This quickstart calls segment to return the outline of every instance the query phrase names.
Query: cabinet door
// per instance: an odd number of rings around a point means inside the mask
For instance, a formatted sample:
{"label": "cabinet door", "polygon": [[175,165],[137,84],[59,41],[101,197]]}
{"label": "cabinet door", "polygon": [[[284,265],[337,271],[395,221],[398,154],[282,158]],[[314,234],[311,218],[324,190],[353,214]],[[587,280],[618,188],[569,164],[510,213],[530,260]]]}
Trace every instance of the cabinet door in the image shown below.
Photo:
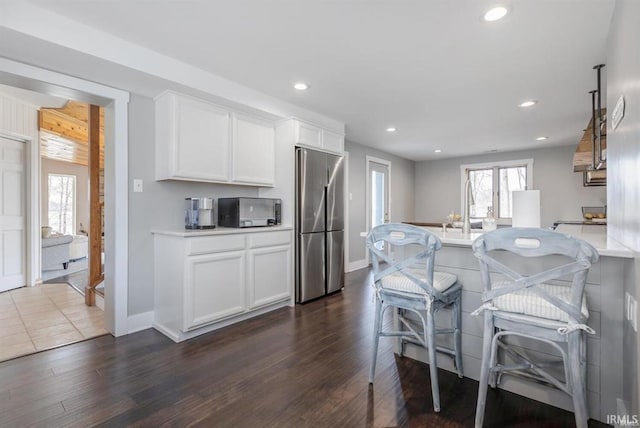
{"label": "cabinet door", "polygon": [[291,298],[292,282],[291,245],[282,245],[284,246],[271,247],[249,250],[249,292],[250,308],[254,308],[276,302]]}
{"label": "cabinet door", "polygon": [[342,135],[329,131],[323,129],[323,147],[325,150],[337,153],[344,153],[344,138]]}
{"label": "cabinet door", "polygon": [[245,280],[246,264],[244,251],[230,252],[187,257],[185,269],[183,329],[185,331],[234,315],[244,312],[246,308],[245,297]]}
{"label": "cabinet door", "polygon": [[301,122],[297,121],[295,127],[296,144],[298,144],[314,148],[322,148],[322,130],[315,126]]}
{"label": "cabinet door", "polygon": [[230,116],[228,112],[208,103],[186,97],[176,95],[175,129],[173,157],[173,173],[176,178],[210,181],[229,181]]}
{"label": "cabinet door", "polygon": [[233,166],[232,181],[241,183],[273,186],[275,173],[275,156],[274,125],[242,115],[234,115],[233,122]]}

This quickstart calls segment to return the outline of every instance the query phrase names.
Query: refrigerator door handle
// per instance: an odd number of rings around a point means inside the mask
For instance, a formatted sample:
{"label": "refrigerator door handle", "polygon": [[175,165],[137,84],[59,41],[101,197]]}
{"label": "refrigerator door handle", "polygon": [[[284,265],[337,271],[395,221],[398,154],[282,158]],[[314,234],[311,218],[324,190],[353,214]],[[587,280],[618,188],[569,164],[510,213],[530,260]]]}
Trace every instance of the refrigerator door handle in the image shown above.
{"label": "refrigerator door handle", "polygon": [[326,267],[326,287],[327,293],[330,293],[341,290],[344,286],[344,231],[333,231],[331,232],[326,232],[326,258],[327,262]]}

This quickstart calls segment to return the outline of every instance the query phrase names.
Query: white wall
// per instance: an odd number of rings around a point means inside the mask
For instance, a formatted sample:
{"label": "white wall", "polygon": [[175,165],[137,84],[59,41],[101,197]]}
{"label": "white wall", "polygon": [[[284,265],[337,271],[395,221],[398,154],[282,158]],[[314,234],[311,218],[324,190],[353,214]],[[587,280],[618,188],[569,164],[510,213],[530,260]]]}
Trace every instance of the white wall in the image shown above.
{"label": "white wall", "polygon": [[154,168],[155,137],[154,128],[154,101],[148,98],[132,94],[129,105],[129,183],[134,179],[143,179],[143,193],[129,192],[129,252],[130,256],[129,271],[129,314],[138,314],[153,310],[154,280],[153,236],[150,232],[154,229],[184,229],[184,198],[189,197],[208,196],[216,198],[235,196],[258,196],[257,187],[174,181],[154,181]]}
{"label": "white wall", "polygon": [[[640,3],[636,0],[618,0],[613,15],[608,43],[606,75],[608,113],[612,111],[619,97],[625,96],[625,117],[616,129],[612,131],[610,118],[607,124],[608,129],[607,136],[608,175],[609,235],[637,252],[640,252],[640,48]],[[640,344],[638,333],[633,330],[629,323],[625,321],[623,329],[624,339],[623,359],[624,399],[628,404],[630,413],[637,415],[640,411],[640,395],[638,390],[640,382],[640,372],[639,368]],[[625,290],[637,299],[640,295],[640,258],[636,257],[635,268],[626,273]]]}
{"label": "white wall", "polygon": [[41,253],[39,221],[39,183],[36,177],[40,167],[37,118],[38,106],[23,101],[15,97],[13,91],[8,93],[0,93],[0,133],[9,136],[17,137],[26,141],[27,164],[25,173],[26,179],[26,189],[28,196],[26,206],[28,223],[25,229],[27,271],[26,276],[26,285],[31,286],[36,285],[41,279]]}
{"label": "white wall", "polygon": [[636,251],[640,251],[640,182],[639,178],[640,170],[640,53],[638,47],[640,40],[640,2],[632,0],[624,0],[618,2],[615,10],[610,32],[606,71],[607,81],[607,105],[610,113],[621,95],[625,97],[625,117],[616,130],[611,130],[611,120],[607,123],[608,130],[607,141],[608,145],[609,191],[609,203],[611,207],[610,226],[610,235]]}
{"label": "white wall", "polygon": [[349,252],[346,262],[351,263],[362,261],[366,258],[364,240],[359,233],[366,231],[366,155],[390,161],[391,165],[390,181],[391,211],[390,222],[410,221],[414,220],[414,172],[415,162],[352,142],[346,141],[345,149],[349,154],[348,193],[352,194],[352,199],[349,203]]}
{"label": "white wall", "polygon": [[88,167],[81,165],[68,162],[54,160],[42,157],[41,162],[41,218],[40,216],[42,226],[48,226],[48,174],[57,174],[72,175],[76,176],[76,208],[75,233],[79,235],[80,225],[81,222],[85,230],[89,231],[89,197],[88,174]]}
{"label": "white wall", "polygon": [[513,152],[509,152],[420,162],[416,164],[415,187],[416,210],[415,215],[416,221],[441,222],[453,209],[457,213],[461,212],[460,192],[461,182],[460,165],[518,159],[533,159],[533,189],[541,190],[541,227],[551,226],[555,220],[582,220],[581,206],[603,206],[606,202],[606,187],[582,187],[582,174],[572,172],[572,158],[581,135],[576,132],[576,145],[572,146]]}

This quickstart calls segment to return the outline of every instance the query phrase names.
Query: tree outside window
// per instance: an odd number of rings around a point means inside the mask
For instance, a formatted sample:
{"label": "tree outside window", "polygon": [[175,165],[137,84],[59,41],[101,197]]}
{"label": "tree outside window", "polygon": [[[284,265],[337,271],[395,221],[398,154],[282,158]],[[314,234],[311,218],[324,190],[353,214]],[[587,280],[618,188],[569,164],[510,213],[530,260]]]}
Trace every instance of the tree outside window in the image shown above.
{"label": "tree outside window", "polygon": [[502,218],[512,218],[512,192],[515,191],[527,190],[527,170],[526,166],[517,166],[519,167],[499,168],[499,200],[498,215]]}
{"label": "tree outside window", "polygon": [[75,208],[76,186],[76,177],[72,175],[48,174],[48,217],[49,225],[53,231],[67,235],[71,235],[75,234]]}

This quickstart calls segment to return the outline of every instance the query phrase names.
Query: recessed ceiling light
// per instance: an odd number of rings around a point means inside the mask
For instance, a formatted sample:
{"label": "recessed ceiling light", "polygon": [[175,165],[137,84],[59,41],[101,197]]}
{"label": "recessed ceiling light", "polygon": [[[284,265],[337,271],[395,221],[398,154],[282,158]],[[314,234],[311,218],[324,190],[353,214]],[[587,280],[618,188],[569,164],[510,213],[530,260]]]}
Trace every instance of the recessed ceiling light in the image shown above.
{"label": "recessed ceiling light", "polygon": [[309,85],[303,82],[298,82],[293,85],[294,89],[298,90],[299,91],[304,91],[308,89],[309,87]]}
{"label": "recessed ceiling light", "polygon": [[527,108],[525,107],[530,107],[538,103],[538,101],[536,100],[528,100],[523,102],[518,105],[520,107]]}
{"label": "recessed ceiling light", "polygon": [[443,151],[440,149],[436,149],[435,148],[434,153],[440,153]]}
{"label": "recessed ceiling light", "polygon": [[508,11],[506,7],[500,6],[496,6],[491,9],[485,13],[484,17],[485,21],[493,22],[501,19],[506,15]]}
{"label": "recessed ceiling light", "polygon": [[539,141],[543,141],[548,139],[548,137],[546,136],[539,136],[541,137],[537,137],[536,140]]}
{"label": "recessed ceiling light", "polygon": [[397,129],[394,127],[389,127],[385,129],[387,130],[385,131],[390,132],[395,132]]}

